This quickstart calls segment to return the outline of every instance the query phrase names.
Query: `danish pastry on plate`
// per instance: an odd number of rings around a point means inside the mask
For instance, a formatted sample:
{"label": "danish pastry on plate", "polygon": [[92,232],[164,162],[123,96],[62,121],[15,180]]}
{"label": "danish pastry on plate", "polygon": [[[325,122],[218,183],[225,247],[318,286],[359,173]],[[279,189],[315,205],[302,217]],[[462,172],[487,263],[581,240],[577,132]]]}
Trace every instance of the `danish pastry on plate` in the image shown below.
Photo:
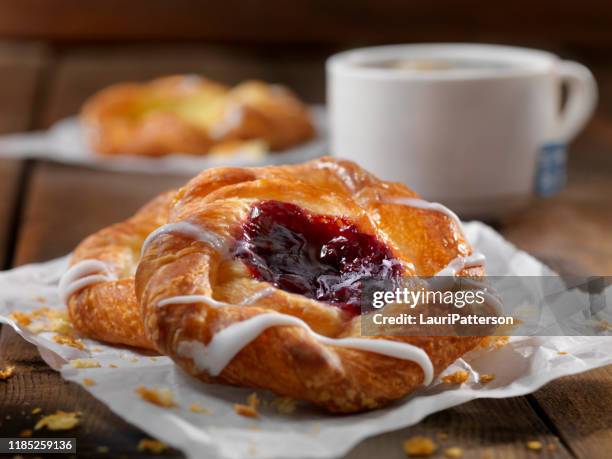
{"label": "danish pastry on plate", "polygon": [[95,94],[84,104],[81,114],[81,121],[88,141],[96,152],[108,155],[124,154],[129,155],[160,156],[175,153],[199,155],[230,152],[240,150],[279,151],[304,142],[312,138],[316,133],[307,107],[285,87],[255,81],[247,81],[233,88],[193,75],[159,78],[147,83],[124,83],[113,85]]}
{"label": "danish pastry on plate", "polygon": [[353,412],[380,407],[406,395],[425,384],[481,341],[483,337],[362,336],[360,332],[362,298],[367,285],[388,291],[417,276],[450,275],[483,276],[483,259],[473,253],[454,214],[441,206],[424,201],[404,185],[379,180],[351,162],[326,157],[299,165],[255,168],[220,168],[203,171],[177,192],[163,194],[129,220],[106,229],[85,240],[77,250],[62,285],[73,322],[82,332],[100,339],[155,348],[170,357],[186,371],[204,381],[267,389],[286,396],[310,401],[334,412]]}

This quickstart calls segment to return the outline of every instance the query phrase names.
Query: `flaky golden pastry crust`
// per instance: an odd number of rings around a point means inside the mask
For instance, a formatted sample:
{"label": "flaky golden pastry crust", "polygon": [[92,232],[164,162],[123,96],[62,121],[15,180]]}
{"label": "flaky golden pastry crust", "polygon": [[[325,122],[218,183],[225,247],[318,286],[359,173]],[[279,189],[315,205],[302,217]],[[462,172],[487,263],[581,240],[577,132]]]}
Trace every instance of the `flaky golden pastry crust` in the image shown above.
{"label": "flaky golden pastry crust", "polygon": [[[425,373],[416,363],[370,352],[325,344],[299,326],[276,326],[265,330],[241,350],[216,377],[199,368],[193,357],[179,351],[182,343],[195,342],[206,344],[224,328],[272,310],[300,318],[319,334],[334,338],[359,336],[360,319],[330,305],[278,289],[250,304],[243,303],[270,285],[254,278],[242,261],[205,242],[170,232],[155,237],[145,251],[136,273],[136,294],[142,309],[145,333],[159,351],[169,356],[184,369],[204,381],[267,389],[282,395],[311,401],[333,412],[352,412],[380,407],[413,391],[423,383]],[[457,257],[470,255],[472,249],[454,222],[442,213],[390,203],[392,199],[417,197],[415,193],[403,185],[380,181],[353,163],[328,157],[300,165],[246,169],[224,168],[204,171],[178,192],[168,218],[169,223],[187,221],[231,242],[255,203],[270,200],[294,204],[311,213],[346,217],[364,233],[374,235],[389,246],[406,267],[404,276],[432,276]],[[479,343],[480,337],[394,337],[384,339],[408,343],[423,349],[431,359],[435,375]],[[164,299],[185,295],[202,295],[230,304],[225,307],[213,307],[202,301],[159,306]],[[460,275],[483,275],[483,268],[477,267],[461,270]]]}
{"label": "flaky golden pastry crust", "polygon": [[85,260],[101,260],[117,279],[93,284],[74,292],[67,300],[67,305],[71,322],[82,335],[110,343],[123,344],[145,348],[154,349],[153,344],[146,338],[134,290],[134,275],[140,256],[140,251],[143,241],[149,233],[167,221],[170,205],[175,193],[167,192],[157,197],[135,214],[132,218],[101,230],[85,239],[75,250],[70,261],[73,266]]}
{"label": "flaky golden pastry crust", "polygon": [[173,153],[183,153],[197,155],[235,150],[252,145],[256,140],[272,151],[282,150],[314,137],[314,128],[308,111],[304,104],[286,88],[255,81],[245,82],[233,88],[195,76],[173,76],[157,79],[147,83],[122,83],[111,86],[98,92],[84,104],[80,117],[89,143],[96,152],[109,155],[130,155],[161,156]]}

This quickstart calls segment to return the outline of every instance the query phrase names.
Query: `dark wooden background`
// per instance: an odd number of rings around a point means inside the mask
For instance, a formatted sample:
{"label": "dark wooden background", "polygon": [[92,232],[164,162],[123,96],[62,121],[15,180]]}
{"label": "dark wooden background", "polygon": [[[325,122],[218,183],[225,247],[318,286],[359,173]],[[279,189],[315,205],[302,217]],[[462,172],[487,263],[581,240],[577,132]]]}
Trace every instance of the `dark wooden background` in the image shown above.
{"label": "dark wooden background", "polygon": [[[292,86],[307,102],[324,102],[324,59],[332,53],[349,47],[392,42],[439,41],[480,41],[541,47],[590,65],[599,83],[601,100],[595,117],[571,148],[568,188],[555,198],[534,201],[530,208],[497,224],[497,228],[514,243],[562,271],[612,275],[612,19],[612,3],[589,0],[574,2],[516,0],[512,2],[417,0],[345,1],[305,0],[146,1],[4,0],[0,2],[0,133],[45,128],[63,117],[76,113],[84,99],[97,89],[117,81],[149,78],[170,73],[197,72],[232,84],[246,78],[260,78]],[[462,446],[466,458],[609,458],[612,454],[612,367],[558,380],[529,396],[501,400],[479,400],[431,416],[416,426],[367,440],[350,454],[350,458],[402,457],[401,440],[420,433],[435,438],[441,431],[450,437],[440,444]],[[125,218],[154,194],[183,181],[174,177],[112,173],[39,161],[1,160],[0,165],[0,263],[6,268],[63,255],[72,249],[83,237],[105,225]],[[84,423],[77,431],[80,457],[106,457],[96,452],[97,445],[107,445],[115,457],[146,457],[134,449],[144,433],[125,423],[77,386],[64,381],[41,361],[34,348],[5,333],[0,344],[0,367],[9,362],[17,367],[16,377],[0,384],[0,436],[13,436],[34,423],[26,414],[36,405],[48,413],[58,409],[84,411]],[[556,449],[533,453],[524,443],[535,438]],[[175,450],[165,456],[180,456]]]}

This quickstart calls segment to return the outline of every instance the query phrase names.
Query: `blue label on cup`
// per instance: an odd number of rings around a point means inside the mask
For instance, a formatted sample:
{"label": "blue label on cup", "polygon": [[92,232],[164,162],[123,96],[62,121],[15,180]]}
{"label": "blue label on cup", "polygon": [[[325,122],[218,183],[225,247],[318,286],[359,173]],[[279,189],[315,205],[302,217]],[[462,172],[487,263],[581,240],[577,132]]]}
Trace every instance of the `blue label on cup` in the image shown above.
{"label": "blue label on cup", "polygon": [[557,143],[549,143],[542,146],[539,151],[537,169],[535,180],[535,189],[536,193],[542,196],[551,196],[561,191],[565,185],[566,181],[566,145]]}

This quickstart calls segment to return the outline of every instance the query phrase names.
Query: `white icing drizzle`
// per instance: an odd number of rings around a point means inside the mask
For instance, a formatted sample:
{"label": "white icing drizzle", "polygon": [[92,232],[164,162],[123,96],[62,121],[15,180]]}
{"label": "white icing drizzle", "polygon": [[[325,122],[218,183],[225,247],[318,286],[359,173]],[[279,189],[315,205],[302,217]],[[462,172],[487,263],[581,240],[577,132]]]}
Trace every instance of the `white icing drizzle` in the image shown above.
{"label": "white icing drizzle", "polygon": [[109,271],[108,265],[99,260],[91,259],[87,259],[79,262],[69,268],[62,276],[59,283],[59,295],[64,304],[67,304],[68,299],[72,294],[85,287],[100,282],[116,280],[116,276]]}
{"label": "white icing drizzle", "polygon": [[417,198],[396,198],[386,202],[393,204],[398,204],[426,210],[432,210],[444,214],[454,222],[465,240],[468,240],[464,232],[462,223],[459,217],[451,210],[442,204],[435,202],[431,202]]}
{"label": "white icing drizzle", "polygon": [[239,303],[242,306],[252,304],[274,293],[275,289],[272,287],[265,287]]}
{"label": "white icing drizzle", "polygon": [[[439,203],[433,202],[429,202],[425,200],[416,198],[397,198],[386,202],[393,204],[398,204],[426,210],[431,210],[442,213],[451,219],[456,225],[465,240],[467,240],[462,223],[458,216],[451,210]],[[452,260],[448,265],[438,272],[435,276],[454,276],[466,267],[484,266],[486,262],[486,257],[481,253],[476,252],[468,256],[460,256]]]}
{"label": "white icing drizzle", "polygon": [[[209,343],[205,345],[198,341],[184,341],[179,344],[177,351],[181,356],[192,359],[200,371],[206,371],[213,376],[219,375],[241,349],[257,338],[260,334],[269,328],[277,326],[298,326],[320,342],[327,345],[361,350],[414,362],[422,368],[424,375],[424,384],[429,385],[433,379],[434,371],[432,362],[425,351],[407,343],[381,339],[345,338],[330,338],[316,333],[303,320],[290,315],[275,312],[257,315],[241,322],[237,322],[216,333]],[[212,307],[225,307],[230,305],[213,299],[204,295],[192,295],[167,298],[159,302],[159,306],[189,302],[203,302]],[[265,288],[249,299],[250,301],[259,294],[263,294]]]}
{"label": "white icing drizzle", "polygon": [[469,268],[473,267],[484,266],[486,261],[486,257],[481,253],[475,253],[468,256],[460,256],[454,259],[444,268],[434,275],[437,276],[445,276],[452,277],[465,268]]}
{"label": "white icing drizzle", "polygon": [[344,166],[338,163],[329,161],[318,162],[317,168],[322,169],[329,169],[333,171],[341,180],[344,184],[349,190],[354,192],[357,188],[354,179]]}
{"label": "white icing drizzle", "polygon": [[147,236],[141,248],[141,258],[153,240],[160,235],[165,234],[177,234],[191,239],[209,244],[219,252],[225,252],[227,244],[225,238],[214,232],[203,228],[198,225],[185,221],[180,221],[182,222],[171,223],[161,226]]}

